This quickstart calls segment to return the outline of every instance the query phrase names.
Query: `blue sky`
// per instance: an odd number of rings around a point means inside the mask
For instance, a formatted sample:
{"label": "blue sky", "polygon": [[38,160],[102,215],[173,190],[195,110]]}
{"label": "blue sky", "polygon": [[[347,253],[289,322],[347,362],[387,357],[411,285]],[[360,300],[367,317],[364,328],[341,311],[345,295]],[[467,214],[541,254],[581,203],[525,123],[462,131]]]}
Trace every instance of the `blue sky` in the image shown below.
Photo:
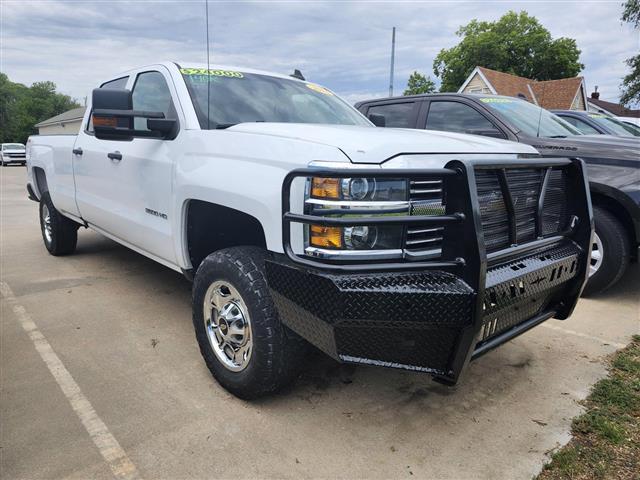
{"label": "blue sky", "polygon": [[[327,86],[352,102],[369,97],[386,96],[388,91],[391,27],[397,26],[395,93],[401,93],[411,72],[417,70],[433,76],[432,63],[438,52],[457,43],[456,30],[471,19],[495,20],[510,9],[528,11],[550,30],[553,37],[575,37],[580,50],[588,92],[597,84],[603,100],[618,101],[620,80],[628,70],[623,60],[640,51],[640,34],[619,21],[622,1],[444,1],[316,1],[209,1],[212,62],[290,73],[295,68],[300,68],[308,79]],[[27,84],[41,80],[53,80],[61,91],[81,100],[103,78],[128,68],[163,60],[201,63],[206,61],[205,1],[54,1],[2,0],[0,8],[0,69],[12,80]]]}

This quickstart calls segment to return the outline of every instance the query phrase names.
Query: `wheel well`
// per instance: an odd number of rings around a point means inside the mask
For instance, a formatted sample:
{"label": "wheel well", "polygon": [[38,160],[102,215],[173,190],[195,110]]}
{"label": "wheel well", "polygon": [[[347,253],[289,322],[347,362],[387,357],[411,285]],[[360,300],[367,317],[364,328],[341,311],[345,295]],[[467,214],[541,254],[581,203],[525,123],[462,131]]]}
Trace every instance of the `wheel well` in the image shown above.
{"label": "wheel well", "polygon": [[[623,226],[628,235],[632,245],[638,245],[638,240],[636,237],[632,220],[630,215],[627,211],[624,206],[614,199],[608,196],[592,191],[591,193],[592,205],[605,209],[619,221]],[[632,255],[635,255],[636,249],[632,247]]]}
{"label": "wheel well", "polygon": [[187,245],[193,271],[197,270],[199,265],[206,256],[215,251],[225,248],[237,246],[258,246],[266,249],[266,243],[264,231],[261,224],[255,217],[235,209],[198,200],[190,200],[187,209]]}
{"label": "wheel well", "polygon": [[48,191],[48,186],[45,172],[42,168],[38,167],[33,167],[33,172],[36,184],[37,189],[40,196],[44,193]]}

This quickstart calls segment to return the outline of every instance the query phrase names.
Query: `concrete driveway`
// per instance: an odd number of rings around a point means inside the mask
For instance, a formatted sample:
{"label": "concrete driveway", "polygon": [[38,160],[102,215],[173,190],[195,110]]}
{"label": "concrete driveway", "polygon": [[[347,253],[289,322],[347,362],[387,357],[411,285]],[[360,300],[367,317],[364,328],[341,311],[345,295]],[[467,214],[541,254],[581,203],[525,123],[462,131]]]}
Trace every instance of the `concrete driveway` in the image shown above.
{"label": "concrete driveway", "polygon": [[552,320],[476,361],[456,388],[441,387],[422,374],[376,368],[342,366],[319,354],[311,357],[300,380],[286,393],[250,404],[230,396],[214,382],[200,357],[191,325],[190,284],[181,276],[88,230],[80,230],[78,252],[66,258],[49,257],[41,243],[36,204],[26,199],[24,167],[1,168],[1,271],[2,279],[1,358],[1,478],[201,478],[411,478],[529,478],[540,470],[549,452],[567,440],[571,418],[581,410],[578,404],[595,381],[607,373],[601,360],[639,332],[640,269],[635,264],[613,292],[596,299],[581,301],[573,317],[566,322]]}

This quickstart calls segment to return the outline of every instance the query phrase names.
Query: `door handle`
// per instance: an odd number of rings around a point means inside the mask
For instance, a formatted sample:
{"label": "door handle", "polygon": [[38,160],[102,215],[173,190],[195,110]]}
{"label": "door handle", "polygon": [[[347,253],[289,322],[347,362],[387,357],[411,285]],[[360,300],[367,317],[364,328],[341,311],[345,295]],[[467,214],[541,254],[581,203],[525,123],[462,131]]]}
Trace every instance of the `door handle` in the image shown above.
{"label": "door handle", "polygon": [[108,158],[112,160],[113,161],[118,161],[118,162],[122,160],[122,154],[118,151],[114,151],[116,152],[111,152],[107,154]]}
{"label": "door handle", "polygon": [[83,153],[83,152],[82,148],[79,147],[72,149],[72,153],[75,155],[82,155]]}

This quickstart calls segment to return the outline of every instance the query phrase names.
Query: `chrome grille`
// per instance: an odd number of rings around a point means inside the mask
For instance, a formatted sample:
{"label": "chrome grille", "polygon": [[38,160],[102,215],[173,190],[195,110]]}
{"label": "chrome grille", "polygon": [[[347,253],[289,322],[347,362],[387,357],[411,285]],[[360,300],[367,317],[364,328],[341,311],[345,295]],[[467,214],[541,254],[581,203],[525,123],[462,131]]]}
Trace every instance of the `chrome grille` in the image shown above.
{"label": "chrome grille", "polygon": [[[443,200],[442,180],[411,180],[410,187],[411,215],[445,215],[445,208]],[[438,258],[441,254],[443,234],[443,227],[428,228],[423,226],[409,227],[406,232],[405,249],[411,253],[431,258]]]}

